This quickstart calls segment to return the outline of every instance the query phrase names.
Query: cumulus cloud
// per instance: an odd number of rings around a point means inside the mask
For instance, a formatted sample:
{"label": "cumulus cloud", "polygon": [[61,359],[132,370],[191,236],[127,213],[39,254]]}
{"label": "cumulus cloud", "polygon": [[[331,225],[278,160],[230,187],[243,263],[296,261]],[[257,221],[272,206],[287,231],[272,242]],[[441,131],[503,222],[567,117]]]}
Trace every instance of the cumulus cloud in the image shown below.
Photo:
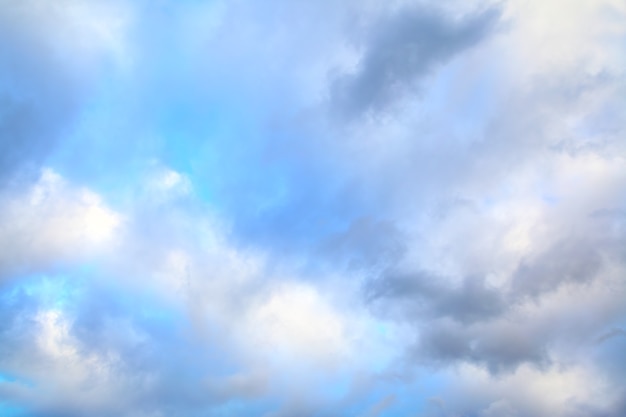
{"label": "cumulus cloud", "polygon": [[0,276],[5,279],[21,275],[44,272],[66,263],[79,262],[105,248],[114,237],[124,221],[121,215],[105,205],[100,196],[87,188],[73,187],[54,171],[45,168],[41,174],[37,182],[24,190],[17,191],[10,189],[1,194],[0,223],[3,232],[0,238],[2,253],[0,260]]}
{"label": "cumulus cloud", "polygon": [[32,1],[0,5],[0,56],[0,383],[0,414],[31,416],[298,415],[341,416],[426,415],[525,416],[620,416],[624,413],[625,243],[624,71],[624,7],[614,0],[461,2],[432,5],[422,1],[272,2],[263,5],[241,2],[89,2],[66,0],[60,2]]}

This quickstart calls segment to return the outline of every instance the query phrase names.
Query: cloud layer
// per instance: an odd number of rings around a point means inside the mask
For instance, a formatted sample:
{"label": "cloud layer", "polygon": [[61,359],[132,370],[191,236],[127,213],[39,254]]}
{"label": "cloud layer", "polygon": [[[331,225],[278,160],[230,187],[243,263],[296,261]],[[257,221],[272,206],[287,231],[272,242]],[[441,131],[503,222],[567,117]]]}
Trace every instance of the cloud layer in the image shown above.
{"label": "cloud layer", "polygon": [[0,415],[15,416],[411,416],[618,417],[626,414],[626,303],[626,171],[624,50],[626,7],[614,0],[466,2],[268,1],[25,1],[0,5]]}

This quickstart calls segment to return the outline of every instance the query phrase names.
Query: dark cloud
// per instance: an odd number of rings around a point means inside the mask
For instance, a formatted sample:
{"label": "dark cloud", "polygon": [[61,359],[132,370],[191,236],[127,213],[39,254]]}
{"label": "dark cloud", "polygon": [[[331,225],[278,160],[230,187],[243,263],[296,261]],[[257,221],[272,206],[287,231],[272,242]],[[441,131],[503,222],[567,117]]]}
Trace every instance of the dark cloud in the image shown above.
{"label": "dark cloud", "polygon": [[384,315],[413,324],[417,341],[409,354],[412,362],[445,367],[454,363],[469,362],[484,366],[493,374],[512,371],[522,364],[531,363],[541,367],[550,363],[542,336],[533,334],[534,330],[523,326],[518,327],[498,324],[500,320],[505,317],[511,306],[506,293],[496,288],[491,288],[480,277],[467,277],[459,284],[453,286],[448,278],[426,273],[412,274],[390,274],[369,283],[366,289],[366,296],[374,310]]}
{"label": "dark cloud", "polygon": [[522,312],[530,305],[540,309],[547,303],[553,302],[565,290],[578,292],[610,286],[612,268],[620,268],[626,259],[623,253],[624,242],[621,233],[621,216],[587,216],[578,225],[585,232],[554,240],[552,244],[532,256],[522,257],[518,265],[499,287],[489,285],[486,279],[476,275],[458,279],[433,272],[408,270],[399,267],[404,259],[398,259],[397,263],[367,281],[364,287],[364,296],[372,310],[383,317],[390,318],[413,326],[417,341],[409,355],[414,363],[421,364],[425,363],[443,367],[460,362],[472,363],[483,366],[493,374],[513,372],[523,364],[530,364],[543,370],[554,363],[555,346],[589,345],[594,338],[600,344],[622,335],[621,328],[616,327],[598,338],[598,325],[606,326],[602,311],[591,311],[583,322],[577,315],[576,308],[568,312],[564,307],[561,313],[532,320]]}
{"label": "dark cloud", "polygon": [[570,283],[577,284],[589,283],[599,272],[603,266],[602,257],[602,247],[587,241],[566,241],[558,243],[542,254],[535,260],[531,262],[523,261],[514,275],[512,284],[514,293],[518,296],[527,296],[536,297],[544,293],[556,290],[559,286]]}
{"label": "dark cloud", "polygon": [[520,365],[529,363],[540,368],[550,365],[550,359],[543,341],[523,326],[467,326],[443,318],[420,326],[418,341],[411,351],[412,359],[421,364],[439,366],[447,366],[462,362],[473,363],[486,368],[493,374],[501,374],[507,372],[515,371]]}
{"label": "dark cloud", "polygon": [[500,291],[489,287],[480,277],[466,277],[461,284],[456,286],[449,284],[447,278],[433,274],[423,272],[414,274],[388,273],[368,283],[365,289],[365,296],[376,309],[389,310],[411,320],[420,320],[426,318],[448,317],[460,323],[470,323],[487,320],[501,315],[506,310],[505,297]]}
{"label": "dark cloud", "polygon": [[482,41],[493,32],[499,16],[499,9],[490,9],[455,20],[440,12],[428,9],[410,7],[397,11],[392,15],[374,24],[366,43],[365,50],[355,73],[343,75],[334,82],[332,93],[333,109],[348,117],[356,116],[369,112],[382,110],[409,91],[416,89],[423,78],[455,56]]}
{"label": "dark cloud", "polygon": [[621,210],[612,210],[608,211],[600,209],[595,211],[589,217],[581,219],[578,223],[588,228],[584,234],[574,234],[567,236],[567,232],[563,231],[563,236],[545,250],[530,259],[522,259],[518,267],[511,278],[511,297],[518,300],[527,297],[536,298],[554,291],[565,285],[585,285],[592,282],[612,264],[623,264],[626,260],[626,253],[624,249],[626,240],[621,232],[623,228],[623,214]]}

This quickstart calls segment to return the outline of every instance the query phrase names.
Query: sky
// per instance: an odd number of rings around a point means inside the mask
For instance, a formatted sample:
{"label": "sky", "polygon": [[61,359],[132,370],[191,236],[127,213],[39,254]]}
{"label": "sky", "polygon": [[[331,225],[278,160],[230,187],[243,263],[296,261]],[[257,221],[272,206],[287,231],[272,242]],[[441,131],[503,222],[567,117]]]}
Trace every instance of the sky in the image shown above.
{"label": "sky", "polygon": [[0,0],[0,417],[110,417],[622,417],[626,415],[626,3],[622,0]]}

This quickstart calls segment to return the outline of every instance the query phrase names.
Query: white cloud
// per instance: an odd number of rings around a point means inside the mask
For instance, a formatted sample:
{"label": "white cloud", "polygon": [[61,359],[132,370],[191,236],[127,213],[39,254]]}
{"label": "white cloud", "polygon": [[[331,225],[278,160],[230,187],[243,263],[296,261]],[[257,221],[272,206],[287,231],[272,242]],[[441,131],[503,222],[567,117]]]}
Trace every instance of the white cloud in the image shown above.
{"label": "white cloud", "polygon": [[334,310],[314,287],[303,283],[292,282],[288,283],[279,283],[269,288],[268,294],[253,304],[246,317],[246,341],[253,350],[261,351],[269,357],[279,357],[283,360],[290,357],[291,360],[310,361],[322,363],[334,363],[349,353],[349,345],[345,335],[346,323],[339,312]]}
{"label": "white cloud", "polygon": [[[420,7],[411,2],[277,3],[261,6],[222,2],[175,6],[175,2],[146,3],[140,17],[127,2],[51,1],[3,3],[0,18],[7,36],[16,70],[2,73],[26,89],[10,98],[33,95],[32,103],[67,99],[68,112],[49,117],[44,106],[31,113],[17,101],[8,117],[19,122],[0,132],[18,140],[22,131],[32,139],[31,150],[50,147],[46,132],[58,124],[65,135],[84,100],[84,88],[108,59],[137,73],[128,79],[106,78],[116,92],[95,104],[97,116],[121,135],[116,150],[138,156],[122,141],[160,127],[189,129],[179,136],[158,131],[147,149],[165,154],[192,135],[201,139],[179,148],[189,162],[184,171],[155,162],[138,180],[125,172],[112,174],[132,192],[123,213],[110,208],[95,191],[72,184],[51,169],[44,169],[36,183],[20,191],[5,189],[0,194],[0,278],[37,272],[51,274],[67,265],[94,259],[98,271],[85,285],[109,290],[111,300],[90,300],[73,312],[20,302],[17,290],[1,301],[32,312],[0,336],[33,349],[22,355],[17,349],[11,366],[41,383],[42,392],[23,387],[31,402],[53,407],[75,400],[81,416],[114,404],[132,411],[122,391],[136,392],[157,409],[131,412],[135,415],[165,415],[169,406],[211,407],[210,402],[269,395],[286,401],[285,413],[324,397],[322,384],[343,386],[361,372],[391,374],[397,358],[405,375],[424,364],[411,347],[431,336],[429,349],[452,382],[440,392],[458,413],[523,417],[576,415],[578,403],[608,410],[621,392],[610,384],[606,370],[593,362],[594,342],[624,317],[623,201],[625,177],[620,115],[625,7],[618,1],[508,1],[501,4],[508,23],[484,34],[484,41],[428,68],[420,90],[408,91],[394,110],[351,127],[326,118],[329,84],[337,72],[357,72],[373,23]],[[391,322],[369,310],[361,294],[362,281],[399,271],[409,276],[394,288],[413,310]],[[374,49],[382,83],[393,36]],[[73,321],[105,315],[111,310],[108,324],[87,332]],[[205,168],[208,176],[225,176],[205,186],[215,193],[208,202],[196,194]],[[146,318],[134,299],[144,296],[156,305],[158,319]],[[221,349],[217,365],[186,353]],[[445,5],[445,28],[467,11],[466,4],[459,11]],[[404,44],[427,44],[429,30],[417,30]],[[280,200],[258,210],[267,191],[280,190]],[[298,240],[306,241],[292,258],[282,250]],[[388,397],[369,411],[381,415],[391,403]],[[267,230],[268,238],[256,240],[246,228]],[[338,243],[323,253],[313,251],[327,240]],[[428,12],[406,26],[409,31],[415,22],[428,26]],[[310,218],[329,228],[313,233]],[[241,214],[240,202],[249,203],[249,218]],[[411,85],[418,72],[407,71],[406,85]],[[187,390],[201,379],[209,387]],[[241,234],[227,226],[244,223]],[[213,203],[223,218],[208,212]],[[26,366],[31,352],[39,361]],[[133,372],[144,382],[133,385]],[[220,197],[236,203],[221,206]],[[396,403],[406,403],[401,390]]]}
{"label": "white cloud", "polygon": [[123,222],[122,216],[105,205],[97,194],[86,188],[74,187],[52,170],[44,169],[38,181],[28,189],[15,193],[6,190],[0,198],[0,226],[4,232],[0,235],[2,274],[38,272],[64,262],[77,262],[89,255],[105,250],[114,242],[116,234]]}
{"label": "white cloud", "polygon": [[623,23],[626,15],[623,3],[618,0],[589,0],[523,1],[505,2],[508,17],[513,20],[511,39],[511,51],[507,56],[513,60],[511,63],[516,72],[531,76],[543,73],[558,74],[576,68],[588,73],[596,74],[605,70],[615,71],[622,67],[623,52],[616,41],[626,33]]}
{"label": "white cloud", "polygon": [[482,370],[472,367],[461,368],[448,392],[448,406],[452,409],[475,408],[481,403],[485,404],[482,412],[485,417],[493,415],[512,416],[530,416],[534,415],[562,417],[576,415],[581,415],[582,405],[607,406],[613,400],[614,390],[609,387],[606,380],[592,369],[576,365],[564,368],[541,371],[526,367],[521,368],[513,374],[494,379]]}

